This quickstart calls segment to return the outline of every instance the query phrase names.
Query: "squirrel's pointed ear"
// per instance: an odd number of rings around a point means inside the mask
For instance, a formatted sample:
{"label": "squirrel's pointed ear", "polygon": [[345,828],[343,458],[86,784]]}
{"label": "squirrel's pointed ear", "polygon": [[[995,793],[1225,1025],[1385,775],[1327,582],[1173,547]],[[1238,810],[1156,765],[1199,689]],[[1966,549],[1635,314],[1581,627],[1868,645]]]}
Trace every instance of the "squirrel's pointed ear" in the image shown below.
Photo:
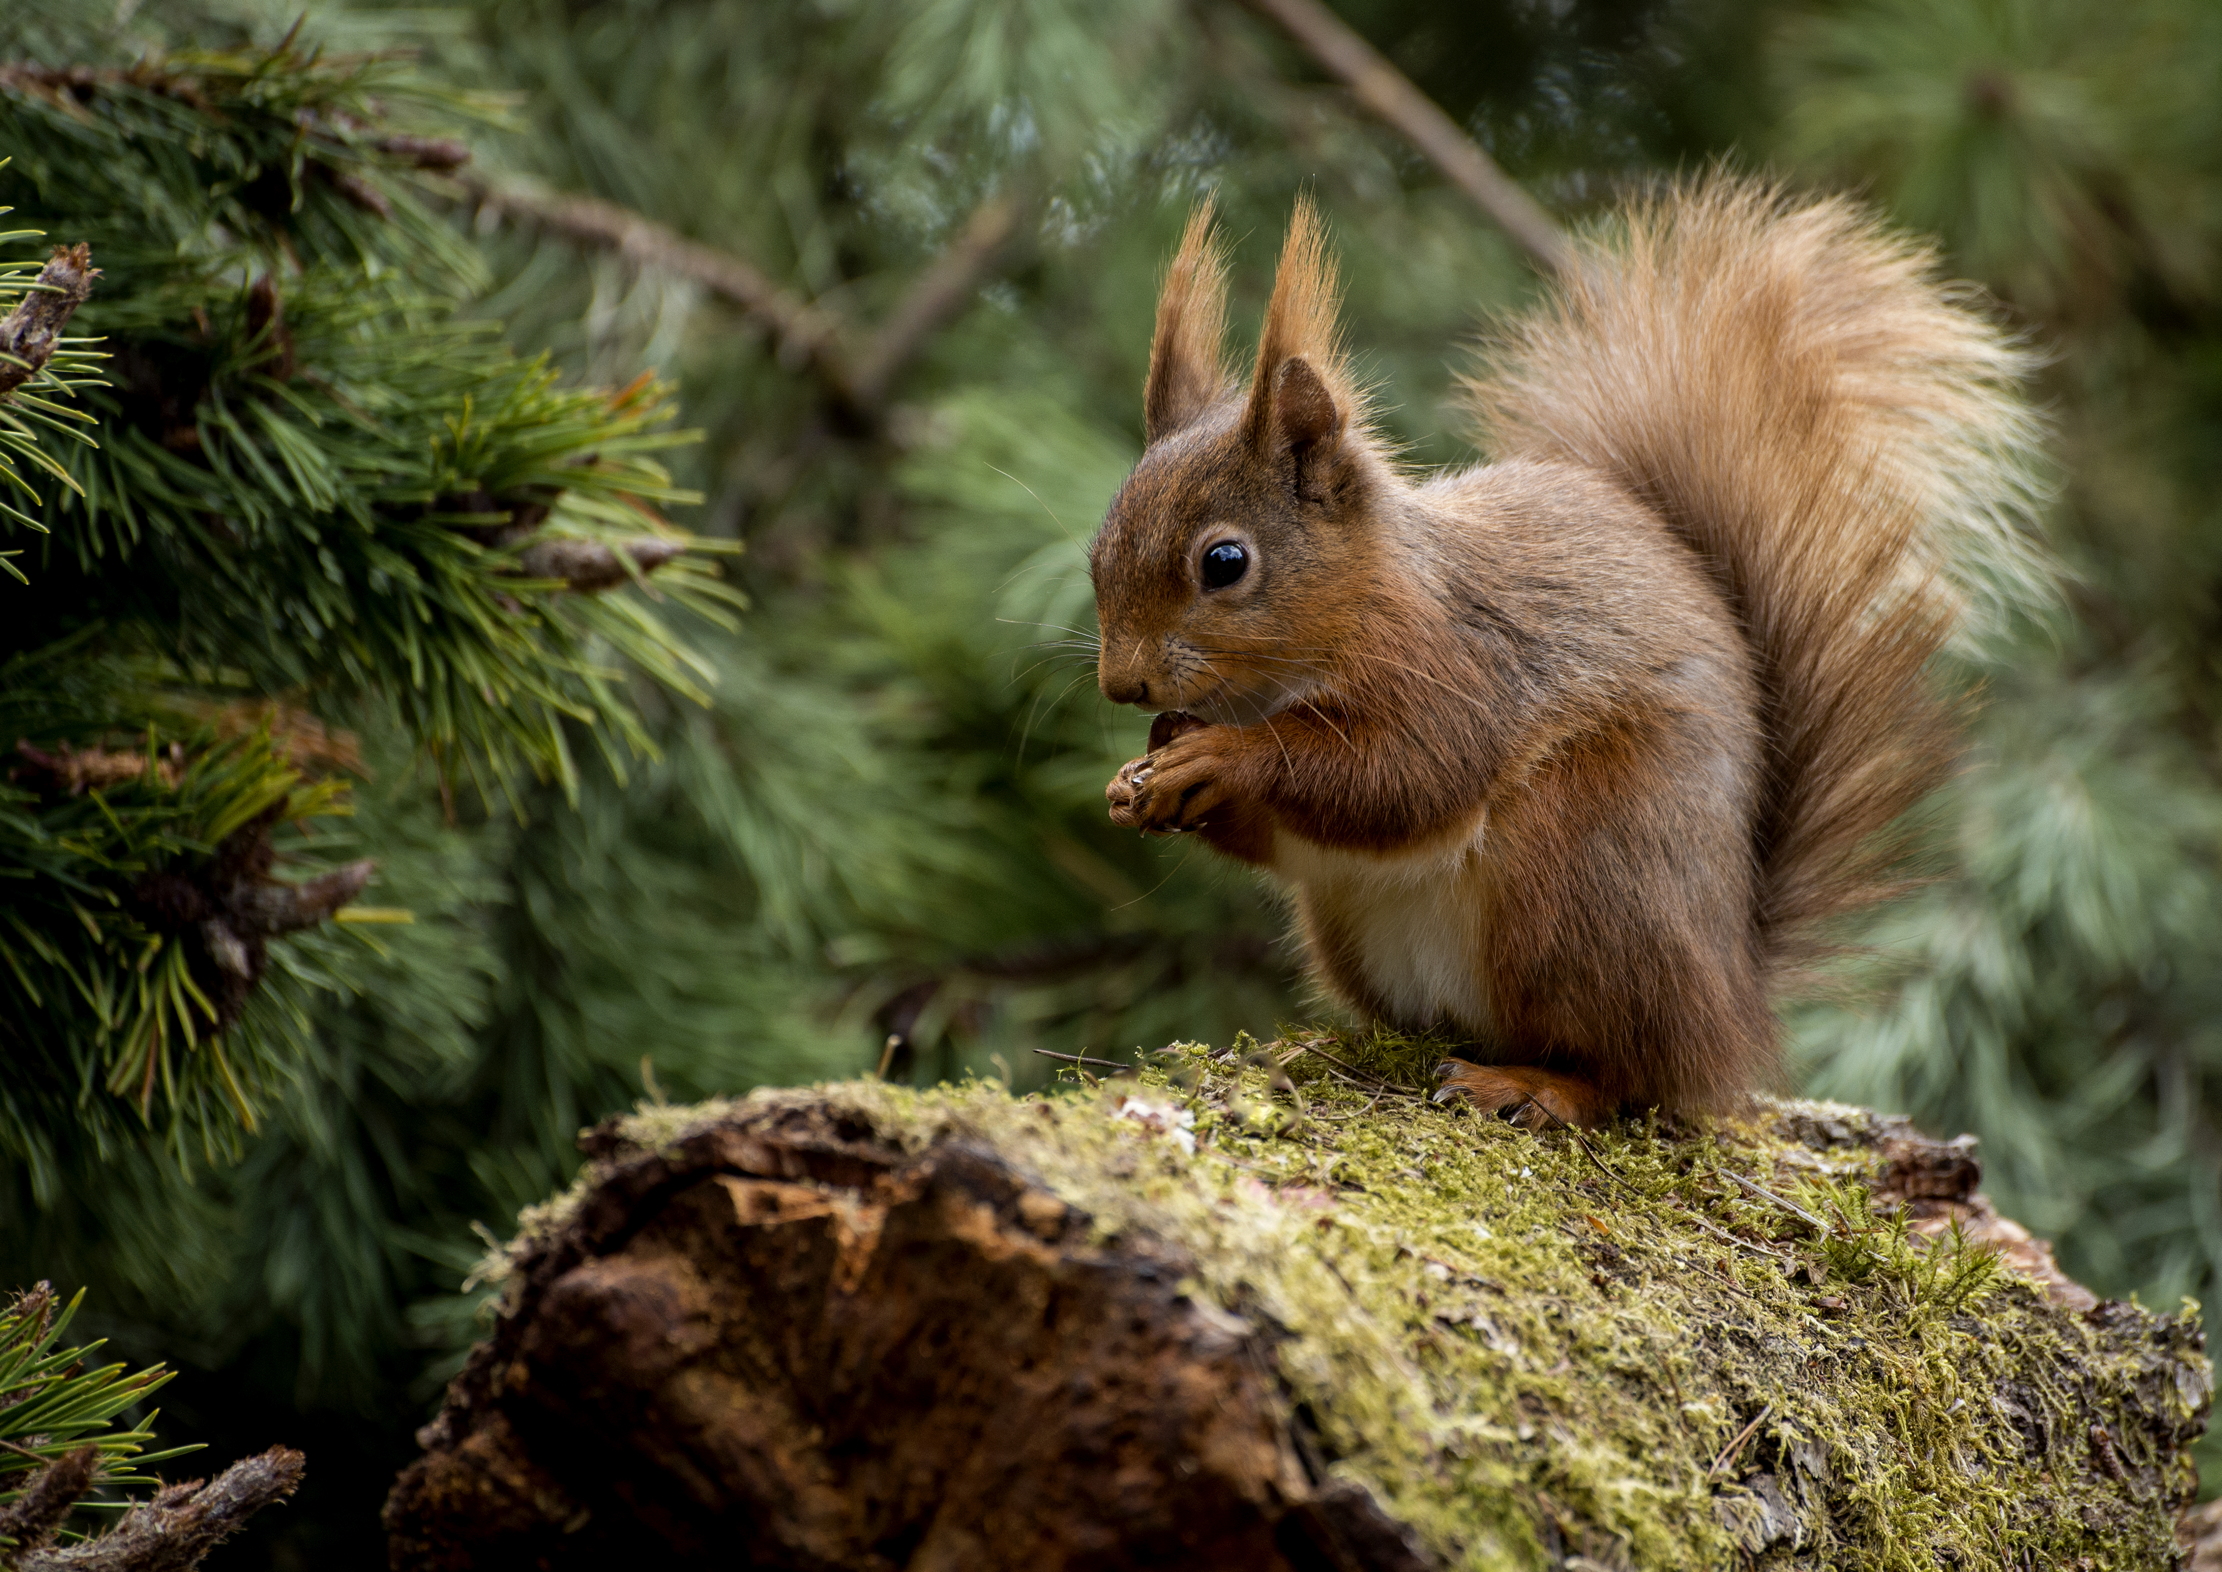
{"label": "squirrel's pointed ear", "polygon": [[1195,420],[1228,389],[1230,379],[1223,360],[1226,286],[1226,255],[1214,227],[1212,202],[1207,198],[1192,212],[1160,295],[1145,391],[1145,435],[1153,443]]}
{"label": "squirrel's pointed ear", "polygon": [[1282,363],[1275,380],[1274,420],[1283,443],[1300,452],[1318,449],[1339,437],[1345,418],[1328,386],[1308,359],[1294,356]]}
{"label": "squirrel's pointed ear", "polygon": [[1325,499],[1330,468],[1339,454],[1347,417],[1325,380],[1308,359],[1298,356],[1283,360],[1273,381],[1270,429],[1273,439],[1292,464],[1298,493],[1309,501]]}
{"label": "squirrel's pointed ear", "polygon": [[1339,348],[1335,317],[1340,287],[1321,221],[1309,197],[1300,197],[1294,207],[1263,326],[1258,358],[1244,418],[1244,434],[1255,454],[1288,466],[1298,494],[1312,501],[1329,496],[1354,418],[1361,418]]}

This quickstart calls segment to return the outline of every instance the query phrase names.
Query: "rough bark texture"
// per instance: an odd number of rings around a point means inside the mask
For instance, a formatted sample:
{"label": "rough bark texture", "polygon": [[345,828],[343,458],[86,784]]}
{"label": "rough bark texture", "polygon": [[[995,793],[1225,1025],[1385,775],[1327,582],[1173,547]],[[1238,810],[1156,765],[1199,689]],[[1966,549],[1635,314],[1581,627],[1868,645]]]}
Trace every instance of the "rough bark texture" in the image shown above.
{"label": "rough bark texture", "polygon": [[100,1450],[89,1445],[66,1454],[32,1473],[15,1500],[0,1506],[0,1567],[14,1568],[24,1554],[49,1546],[78,1501],[90,1491],[99,1470]]}
{"label": "rough bark texture", "polygon": [[2185,1558],[2184,1572],[2222,1572],[2222,1497],[2202,1504],[2186,1512],[2178,1527],[2179,1544]]}
{"label": "rough bark texture", "polygon": [[160,1488],[150,1501],[134,1505],[105,1533],[57,1548],[51,1545],[52,1530],[95,1479],[89,1450],[63,1458],[35,1477],[19,1507],[42,1496],[41,1512],[57,1507],[46,1522],[25,1524],[33,1530],[15,1551],[0,1550],[0,1564],[17,1572],[192,1572],[217,1545],[242,1529],[257,1512],[294,1494],[306,1466],[301,1453],[277,1446],[260,1455],[235,1463],[211,1483],[196,1479]]}
{"label": "rough bark texture", "polygon": [[742,1539],[754,1564],[810,1567],[1125,1566],[1144,1556],[1184,1565],[1268,1566],[1290,1505],[1310,1498],[1252,1328],[1180,1292],[1191,1263],[1151,1240],[1111,1249],[1087,1242],[1085,1223],[989,1152],[954,1146],[909,1161],[838,1118],[803,1110],[773,1131],[715,1127],[670,1154],[632,1158],[531,1272],[532,1314],[513,1319],[453,1388],[427,1460],[395,1493],[396,1564],[463,1567],[616,1564],[647,1535],[661,1554],[726,1564]]}
{"label": "rough bark texture", "polygon": [[[1971,1142],[1937,1143],[1853,1109],[1782,1103],[1733,1128],[1536,1137],[1433,1109],[1352,1062],[1300,1092],[1270,1055],[1238,1066],[1202,1056],[1171,1100],[1129,1081],[1091,1097],[1015,1101],[991,1086],[923,1096],[858,1085],[643,1115],[590,1133],[588,1175],[513,1245],[504,1304],[386,1509],[396,1568],[730,1567],[852,1569],[1623,1567],[2169,1566],[2209,1387],[2197,1323],[2094,1300],[1978,1196]],[[1954,1221],[2005,1246],[2003,1276],[1977,1253],[1938,1237]],[[1909,1233],[1838,1200],[1850,1175]]]}

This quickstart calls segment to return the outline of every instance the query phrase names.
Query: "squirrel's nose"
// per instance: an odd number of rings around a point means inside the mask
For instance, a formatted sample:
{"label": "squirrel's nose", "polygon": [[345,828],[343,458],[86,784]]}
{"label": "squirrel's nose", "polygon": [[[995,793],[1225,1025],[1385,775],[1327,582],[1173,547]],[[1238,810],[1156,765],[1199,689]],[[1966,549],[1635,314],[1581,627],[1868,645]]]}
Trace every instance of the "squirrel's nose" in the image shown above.
{"label": "squirrel's nose", "polygon": [[1148,702],[1149,692],[1148,683],[1144,680],[1128,677],[1114,678],[1106,674],[1101,681],[1101,687],[1106,697],[1116,703],[1142,705]]}

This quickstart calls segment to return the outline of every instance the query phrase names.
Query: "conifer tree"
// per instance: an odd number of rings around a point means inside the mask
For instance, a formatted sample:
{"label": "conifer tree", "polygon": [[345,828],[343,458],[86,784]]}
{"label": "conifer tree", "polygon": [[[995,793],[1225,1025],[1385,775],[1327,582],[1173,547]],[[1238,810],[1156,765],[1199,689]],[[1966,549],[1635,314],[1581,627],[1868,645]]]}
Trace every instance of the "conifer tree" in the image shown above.
{"label": "conifer tree", "polygon": [[61,5],[0,21],[0,182],[26,227],[89,249],[99,272],[58,357],[5,396],[0,432],[13,486],[0,638],[0,1018],[0,1219],[10,1276],[100,1283],[96,1314],[146,1346],[196,1338],[221,1356],[270,1323],[273,1297],[307,1330],[300,1363],[313,1374],[333,1324],[351,1326],[354,1352],[400,1340],[385,1219],[335,1214],[307,1191],[263,1195],[277,1232],[320,1242],[292,1294],[241,1269],[273,1261],[238,1188],[287,1136],[347,1152],[357,1200],[376,1133],[318,1125],[360,1070],[349,1010],[373,995],[402,1046],[381,1070],[423,1084],[483,999],[487,966],[452,943],[456,902],[485,897],[466,857],[444,860],[472,823],[504,824],[541,792],[576,793],[584,771],[621,772],[654,752],[644,704],[699,704],[712,671],[681,630],[729,621],[733,597],[663,508],[686,500],[657,459],[678,442],[663,388],[639,375],[614,389],[581,386],[461,312],[483,277],[475,254],[415,189],[421,171],[468,156],[450,137],[482,111],[396,60],[320,47],[305,35],[165,12],[189,34],[176,48],[118,26],[109,7]]}

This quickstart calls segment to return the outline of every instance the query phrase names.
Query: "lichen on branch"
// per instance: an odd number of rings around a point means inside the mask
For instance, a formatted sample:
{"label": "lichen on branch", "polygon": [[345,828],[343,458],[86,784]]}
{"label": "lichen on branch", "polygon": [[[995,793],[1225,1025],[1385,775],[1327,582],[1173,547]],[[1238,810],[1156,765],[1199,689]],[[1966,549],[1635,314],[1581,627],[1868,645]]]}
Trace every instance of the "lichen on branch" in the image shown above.
{"label": "lichen on branch", "polygon": [[11,393],[45,368],[59,344],[63,327],[91,294],[92,282],[100,273],[90,265],[90,247],[81,244],[58,247],[13,309],[0,319],[0,395]]}

